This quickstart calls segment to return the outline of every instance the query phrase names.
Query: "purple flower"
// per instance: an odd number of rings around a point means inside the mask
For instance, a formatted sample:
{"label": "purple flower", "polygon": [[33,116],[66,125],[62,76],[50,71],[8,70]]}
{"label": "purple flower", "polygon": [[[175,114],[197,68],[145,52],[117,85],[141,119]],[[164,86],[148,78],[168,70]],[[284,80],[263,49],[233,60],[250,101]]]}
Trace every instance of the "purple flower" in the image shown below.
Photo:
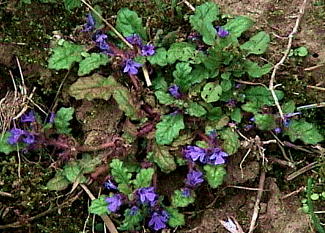
{"label": "purple flower", "polygon": [[27,144],[33,144],[35,141],[35,136],[32,134],[28,132],[25,132],[24,136],[23,134],[23,138],[22,141]]}
{"label": "purple flower", "polygon": [[274,132],[277,134],[281,133],[282,129],[278,127],[274,129]]}
{"label": "purple flower", "polygon": [[254,126],[250,124],[249,125],[245,125],[244,130],[247,131],[252,130],[250,129],[254,128]]}
{"label": "purple flower", "polygon": [[186,159],[191,160],[194,162],[198,160],[202,163],[206,163],[207,158],[206,157],[206,149],[200,147],[194,146],[186,146],[186,147],[183,151],[184,155]]}
{"label": "purple flower", "polygon": [[256,121],[254,117],[251,117],[249,120],[249,121],[254,122]]}
{"label": "purple flower", "polygon": [[87,19],[86,24],[83,25],[83,30],[81,31],[85,32],[88,32],[94,30],[95,26],[95,20],[91,14],[89,14],[91,13],[87,14]]}
{"label": "purple flower", "polygon": [[130,210],[129,214],[132,216],[136,215],[138,213],[139,209],[137,206],[133,206]]}
{"label": "purple flower", "polygon": [[7,142],[12,145],[18,143],[22,136],[25,135],[26,132],[23,130],[18,128],[14,128],[9,131],[11,135],[9,136],[11,137],[9,137]]}
{"label": "purple flower", "polygon": [[203,179],[203,173],[200,171],[191,170],[187,175],[186,184],[188,187],[195,188],[201,184],[204,180]]}
{"label": "purple flower", "polygon": [[142,66],[142,64],[136,62],[130,59],[127,59],[125,63],[125,66],[123,72],[125,73],[129,73],[131,75],[136,75],[138,72],[138,68]]}
{"label": "purple flower", "polygon": [[55,118],[56,114],[53,112],[50,113],[49,123],[54,123]]}
{"label": "purple flower", "polygon": [[191,195],[191,190],[188,188],[183,188],[182,191],[182,195],[187,198],[188,197]]}
{"label": "purple flower", "polygon": [[156,204],[158,196],[154,191],[154,187],[147,187],[145,188],[141,188],[137,190],[140,200],[140,202],[143,204],[150,204],[150,206],[154,206]]}
{"label": "purple flower", "polygon": [[106,34],[101,31],[99,31],[94,34],[93,39],[96,43],[97,47],[99,47],[101,51],[105,51],[108,52],[110,48],[109,47],[108,42],[107,44],[106,39],[109,37]]}
{"label": "purple flower", "polygon": [[153,212],[153,213],[150,220],[148,225],[153,229],[156,231],[166,228],[166,224],[169,218],[169,216],[167,212],[163,210],[164,211],[157,211]]}
{"label": "purple flower", "polygon": [[174,84],[175,85],[170,86],[168,90],[168,91],[170,94],[171,95],[175,98],[177,99],[181,98],[182,94],[181,95],[180,90],[179,86],[178,86]]}
{"label": "purple flower", "polygon": [[108,204],[108,207],[107,207],[109,211],[114,212],[118,211],[118,210],[122,204],[122,195],[120,194],[115,194],[114,196],[106,198],[105,200]]}
{"label": "purple flower", "polygon": [[136,34],[133,34],[133,35],[125,37],[125,38],[130,44],[139,46],[140,48],[142,45],[142,40],[140,36]]}
{"label": "purple flower", "polygon": [[220,38],[224,38],[228,36],[229,35],[229,31],[228,31],[222,27],[220,26],[216,26],[217,34]]}
{"label": "purple flower", "polygon": [[155,47],[153,45],[149,44],[147,45],[142,46],[141,51],[141,55],[144,56],[151,56],[155,54]]}
{"label": "purple flower", "polygon": [[20,120],[22,122],[35,122],[36,118],[34,112],[35,111],[30,111],[26,114],[23,114]]}
{"label": "purple flower", "polygon": [[217,148],[213,148],[211,155],[209,155],[208,163],[213,165],[217,165],[224,164],[225,162],[225,161],[224,157],[228,157],[228,154],[220,149],[221,148],[215,147]]}
{"label": "purple flower", "polygon": [[110,180],[107,181],[103,183],[105,184],[103,184],[106,189],[111,190],[117,190],[117,186]]}

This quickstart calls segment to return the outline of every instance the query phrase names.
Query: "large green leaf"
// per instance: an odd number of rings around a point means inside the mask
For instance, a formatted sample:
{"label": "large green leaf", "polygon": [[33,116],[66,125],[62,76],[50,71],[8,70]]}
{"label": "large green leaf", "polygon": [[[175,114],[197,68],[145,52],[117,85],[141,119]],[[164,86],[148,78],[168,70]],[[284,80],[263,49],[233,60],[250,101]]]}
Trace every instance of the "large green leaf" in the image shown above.
{"label": "large green leaf", "polygon": [[120,109],[124,112],[126,116],[130,117],[131,120],[139,120],[140,118],[140,114],[139,110],[134,102],[133,97],[126,87],[120,87],[116,89],[115,88],[113,95],[113,97],[117,103]]}
{"label": "large green leaf", "polygon": [[56,191],[60,191],[66,189],[70,183],[67,179],[63,173],[63,171],[57,171],[57,172],[53,178],[49,180],[46,186],[49,190]]}
{"label": "large green leaf", "polygon": [[213,2],[207,2],[197,7],[196,7],[194,15],[190,16],[190,22],[194,30],[198,31],[203,37],[204,44],[205,43],[209,45],[213,45],[215,42],[216,30],[213,25],[212,22],[213,22],[217,19],[218,19],[219,14],[220,14],[218,5]]}
{"label": "large green leaf", "polygon": [[61,107],[57,113],[56,113],[54,121],[54,124],[57,130],[57,133],[64,134],[69,134],[71,131],[70,127],[69,129],[70,124],[69,121],[72,120],[74,112],[74,108],[71,107],[67,108]]}
{"label": "large green leaf", "polygon": [[249,29],[254,23],[254,21],[247,17],[243,16],[239,16],[235,18],[228,21],[224,28],[229,31],[231,36],[233,36],[237,38],[241,36],[241,34]]}
{"label": "large green leaf", "polygon": [[215,102],[219,100],[222,93],[222,87],[219,85],[213,82],[209,82],[211,83],[208,83],[204,86],[202,91],[201,93],[201,97],[208,103]]}
{"label": "large green leaf", "polygon": [[270,39],[270,37],[266,32],[262,31],[251,37],[249,41],[246,42],[240,46],[240,49],[245,51],[249,54],[255,54],[259,55],[264,53],[267,49],[269,45]]}
{"label": "large green leaf", "polygon": [[186,113],[190,115],[191,116],[200,117],[204,116],[207,112],[203,106],[195,102],[191,102],[188,105],[187,109],[186,107]]}
{"label": "large green leaf", "polygon": [[53,49],[53,52],[51,56],[48,61],[48,68],[57,70],[64,69],[70,69],[73,63],[76,62],[80,62],[82,59],[81,53],[85,51],[83,46],[74,44],[70,42],[66,41],[64,41],[62,45],[57,47]]}
{"label": "large green leaf", "polygon": [[116,29],[122,33],[125,37],[133,34],[137,34],[146,40],[147,38],[146,32],[144,27],[142,25],[142,20],[137,14],[137,13],[126,8],[123,8],[118,11],[117,16],[116,25]]}
{"label": "large green leaf", "polygon": [[152,56],[148,56],[147,59],[152,65],[156,65],[156,64],[160,66],[166,66],[168,64],[167,53],[166,49],[164,48],[158,48],[157,50],[156,48],[155,54]]}
{"label": "large green leaf", "polygon": [[91,53],[90,56],[87,57],[79,63],[79,67],[78,74],[79,76],[83,76],[88,74],[92,71],[98,68],[102,65],[106,65],[107,64],[109,60],[107,55],[100,53]]}
{"label": "large green leaf", "polygon": [[[274,104],[274,101],[271,92],[266,87],[260,86],[256,86],[258,87],[253,87],[249,88],[245,91],[246,99],[248,101],[256,103],[260,107],[264,105],[271,106],[275,105]],[[275,93],[276,94],[278,99],[280,100],[284,97],[284,93],[281,91],[276,90]]]}
{"label": "large green leaf", "polygon": [[154,93],[160,104],[163,104],[168,105],[172,104],[175,100],[171,95],[163,91],[157,91]]}
{"label": "large green leaf", "polygon": [[306,143],[307,144],[316,144],[324,140],[324,136],[321,134],[319,132],[314,124],[306,122],[305,120],[291,120],[289,126],[285,132],[285,134],[289,136],[290,140],[293,142],[299,139]]}
{"label": "large green leaf", "polygon": [[156,142],[161,145],[171,144],[179,135],[180,130],[184,129],[185,127],[183,117],[183,115],[176,113],[177,114],[172,114],[163,116],[161,122],[159,122],[156,126],[156,135],[155,133]]}
{"label": "large green leaf", "polygon": [[167,59],[169,64],[172,64],[176,62],[177,60],[182,61],[184,62],[189,60],[195,56],[195,45],[185,42],[176,42],[171,45],[167,53]]}
{"label": "large green leaf", "polygon": [[148,158],[153,162],[157,164],[158,166],[163,172],[168,173],[175,170],[176,169],[176,165],[174,157],[168,150],[169,148],[165,146],[161,146],[157,144],[154,144],[153,147],[153,151],[148,154]]}
{"label": "large green leaf", "polygon": [[107,207],[108,205],[109,204],[105,201],[106,197],[105,196],[101,196],[97,199],[95,199],[91,201],[91,205],[89,207],[89,212],[93,214],[96,214],[100,216],[108,213],[109,212]]}
{"label": "large green leaf", "polygon": [[92,76],[79,78],[76,82],[71,85],[69,89],[69,94],[78,100],[83,99],[89,100],[90,101],[94,99],[100,99],[109,100],[111,96],[116,89],[116,88],[121,86],[121,85],[117,83],[115,79],[111,76],[107,78],[105,78],[102,76],[98,74],[93,74]]}
{"label": "large green leaf", "polygon": [[226,129],[220,132],[220,137],[223,141],[222,148],[230,155],[231,155],[237,152],[240,146],[239,136],[238,135],[235,131],[230,128],[226,128]]}
{"label": "large green leaf", "polygon": [[275,117],[271,114],[256,114],[255,116],[254,114],[255,122],[257,126],[260,130],[271,130],[275,128],[276,126]]}
{"label": "large green leaf", "polygon": [[8,138],[11,136],[9,132],[7,132],[3,135],[0,135],[0,153],[3,153],[7,155],[8,154],[14,151],[16,151],[17,148],[16,145],[12,145],[8,144]]}
{"label": "large green leaf", "polygon": [[244,63],[244,67],[245,71],[250,75],[248,76],[255,78],[259,78],[268,73],[272,70],[273,66],[270,64],[269,63],[264,65],[261,68],[257,63],[247,60]]}
{"label": "large green leaf", "polygon": [[83,176],[83,172],[81,167],[80,166],[77,162],[73,161],[64,166],[64,169],[62,174],[66,177],[66,179],[72,183],[76,182],[81,183],[85,183],[87,180],[85,176]]}
{"label": "large green leaf", "polygon": [[182,62],[176,64],[176,69],[173,73],[174,80],[176,84],[180,87],[182,91],[185,91],[189,89],[190,86],[191,88],[191,80],[190,82],[191,77],[190,75],[192,68],[189,64],[189,63]]}
{"label": "large green leaf", "polygon": [[212,188],[216,188],[222,184],[225,176],[226,175],[226,171],[224,167],[221,165],[213,166],[215,165],[205,165],[204,168],[205,173],[205,177],[208,182],[208,183]]}
{"label": "large green leaf", "polygon": [[151,185],[152,177],[154,173],[154,169],[152,168],[148,168],[146,169],[141,169],[139,173],[136,175],[136,179],[133,181],[135,189],[141,188],[144,187],[149,187]]}

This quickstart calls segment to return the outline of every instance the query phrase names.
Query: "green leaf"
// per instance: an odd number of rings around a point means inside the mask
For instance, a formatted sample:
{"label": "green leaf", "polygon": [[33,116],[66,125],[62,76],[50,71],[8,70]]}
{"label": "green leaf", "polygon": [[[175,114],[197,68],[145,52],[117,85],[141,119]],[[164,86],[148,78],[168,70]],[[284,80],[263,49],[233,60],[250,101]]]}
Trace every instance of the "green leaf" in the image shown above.
{"label": "green leaf", "polygon": [[220,137],[223,141],[222,147],[226,153],[227,152],[230,156],[231,155],[237,152],[240,146],[240,142],[238,138],[239,138],[238,134],[230,128],[226,128],[226,129],[220,132]]}
{"label": "green leaf", "polygon": [[101,99],[108,100],[112,97],[111,96],[116,89],[121,86],[112,76],[105,78],[102,76],[98,74],[93,74],[92,76],[79,78],[76,82],[71,85],[69,89],[69,94],[78,100],[83,99],[85,99],[89,101],[96,99]]}
{"label": "green leaf", "polygon": [[248,101],[248,102],[241,106],[241,107],[244,111],[254,113],[258,113],[260,109],[263,105],[262,106],[259,102],[255,101]]}
{"label": "green leaf", "polygon": [[223,28],[229,31],[231,36],[233,36],[237,38],[241,36],[241,34],[249,29],[254,23],[254,21],[247,17],[243,16],[239,16],[235,18],[228,21],[226,25],[223,26]]}
{"label": "green leaf", "polygon": [[179,213],[179,212],[176,208],[168,207],[166,209],[169,214],[168,225],[173,228],[174,228],[185,225],[185,218],[183,214]]}
{"label": "green leaf", "polygon": [[156,125],[156,132],[155,136],[156,138],[156,142],[161,145],[171,144],[179,135],[180,130],[184,129],[185,127],[183,117],[183,115],[176,113],[177,114],[172,114],[163,116],[161,121]]}
{"label": "green leaf", "polygon": [[67,10],[71,11],[73,9],[81,6],[81,1],[79,0],[63,0],[66,11]]}
{"label": "green leaf", "polygon": [[273,66],[270,64],[266,64],[261,67],[256,63],[248,60],[246,60],[243,65],[245,70],[249,75],[251,77],[255,78],[259,78],[268,73],[272,70]]}
{"label": "green leaf", "polygon": [[123,111],[124,112],[126,116],[130,117],[131,120],[139,120],[140,118],[140,114],[139,110],[133,100],[133,96],[131,94],[128,90],[128,89],[124,87],[120,87],[120,88],[115,89],[113,93],[113,97],[117,103],[119,107],[119,109]]}
{"label": "green leaf", "polygon": [[54,124],[57,130],[57,133],[62,134],[69,134],[71,131],[70,127],[69,129],[70,124],[69,121],[72,120],[74,112],[74,108],[70,107],[69,108],[61,107],[57,112],[54,120]]}
{"label": "green leaf", "polygon": [[136,189],[144,187],[149,187],[151,185],[152,177],[154,173],[154,169],[153,168],[150,168],[146,169],[141,169],[139,173],[137,174],[136,178],[133,182],[135,186],[135,190]]}
{"label": "green leaf", "polygon": [[208,103],[215,102],[219,100],[222,93],[222,87],[219,85],[213,82],[209,82],[204,86],[202,91],[201,93],[201,97]]}
{"label": "green leaf", "polygon": [[62,45],[57,47],[53,49],[53,53],[49,59],[48,62],[48,68],[51,69],[59,70],[64,69],[70,69],[73,63],[75,62],[79,62],[83,59],[81,53],[85,51],[83,46],[79,45],[76,45],[67,41],[64,41]]}
{"label": "green leaf", "polygon": [[111,172],[112,175],[115,181],[119,184],[130,184],[130,182],[132,175],[124,165],[123,162],[118,159],[113,159],[110,164]]}
{"label": "green leaf", "polygon": [[141,210],[139,208],[138,210],[135,214],[131,212],[131,209],[126,209],[124,213],[124,219],[122,223],[118,228],[119,230],[124,231],[132,231],[139,230],[142,222],[143,220],[143,215]]}
{"label": "green leaf", "polygon": [[250,38],[250,40],[241,45],[240,48],[241,50],[245,50],[248,54],[254,54],[259,55],[264,53],[267,49],[269,45],[270,39],[270,37],[266,32],[262,31]]}
{"label": "green leaf", "polygon": [[177,60],[185,62],[189,60],[195,56],[195,45],[185,42],[176,42],[171,45],[167,53],[167,59],[169,64],[172,64],[176,62]]}
{"label": "green leaf", "polygon": [[192,194],[191,196],[187,197],[183,195],[181,190],[175,190],[171,198],[172,200],[172,206],[175,207],[185,207],[189,205],[190,204],[194,203],[195,199]]}
{"label": "green leaf", "polygon": [[255,116],[254,114],[255,122],[257,126],[260,130],[271,130],[275,128],[276,126],[275,117],[273,115],[269,114],[256,114]]}
{"label": "green leaf", "polygon": [[165,66],[168,64],[167,56],[167,52],[165,48],[158,48],[157,50],[156,48],[155,54],[152,56],[148,56],[147,59],[150,63],[150,64],[154,65]]}
{"label": "green leaf", "polygon": [[101,196],[97,199],[95,199],[91,201],[91,205],[89,207],[89,211],[91,214],[95,214],[100,216],[105,214],[109,213],[108,208],[107,209],[108,204],[105,200],[106,198],[105,196]]}
{"label": "green leaf", "polygon": [[239,123],[240,123],[242,118],[241,109],[239,108],[235,108],[231,113],[231,119],[236,122]]}
{"label": "green leaf", "polygon": [[[103,28],[104,26],[102,19],[96,14],[95,13],[91,13],[93,17],[95,20],[95,28],[98,29]],[[103,13],[102,8],[98,5],[95,5],[94,8],[102,17]]]}
{"label": "green leaf", "polygon": [[146,40],[147,38],[146,32],[144,27],[142,25],[142,20],[137,14],[137,13],[126,8],[123,8],[118,11],[117,16],[116,25],[116,29],[123,34],[124,37],[129,36],[133,34],[138,34],[142,39]]}
{"label": "green leaf", "polygon": [[148,154],[148,157],[152,159],[150,160],[157,164],[164,173],[168,173],[175,170],[176,169],[176,165],[175,160],[173,155],[171,155],[168,149],[169,148],[165,146],[161,146],[157,144],[154,144],[153,147],[153,152]]}
{"label": "green leaf", "polygon": [[79,63],[79,67],[78,74],[79,76],[83,76],[88,74],[92,71],[98,68],[102,65],[106,65],[107,64],[109,60],[107,55],[100,53],[91,53],[90,56],[87,57]]}
{"label": "green leaf", "polygon": [[207,112],[204,107],[199,104],[195,102],[190,102],[187,108],[186,109],[186,113],[190,115],[191,116],[200,117],[204,116]]}
{"label": "green leaf", "polygon": [[226,171],[224,167],[221,165],[213,166],[215,165],[205,165],[204,167],[205,173],[205,177],[209,184],[211,188],[216,188],[222,184],[225,176],[226,175]]}
{"label": "green leaf", "polygon": [[304,57],[308,55],[308,49],[306,47],[302,46],[300,47],[299,47],[295,49],[294,50],[294,55],[297,56]]}
{"label": "green leaf", "polygon": [[191,144],[191,143],[193,140],[193,135],[189,133],[185,133],[185,134],[180,135],[178,138],[173,141],[172,146],[173,147],[177,147],[186,145]]}
{"label": "green leaf", "polygon": [[169,94],[163,91],[157,91],[154,93],[160,104],[170,105],[171,104],[176,101],[175,100],[170,94]]}
{"label": "green leaf", "polygon": [[81,168],[78,164],[78,163],[74,161],[75,162],[70,162],[70,163],[64,166],[63,173],[62,173],[66,178],[66,179],[72,183],[76,182],[81,183],[85,183],[87,180],[85,176],[83,176],[83,173]]}
{"label": "green leaf", "polygon": [[90,173],[94,171],[95,171],[96,167],[102,163],[100,156],[96,156],[92,157],[92,156],[88,154],[84,154],[82,158],[83,159],[78,160],[78,165],[79,165],[81,169],[83,174]]}
{"label": "green leaf", "polygon": [[63,171],[57,171],[57,172],[53,178],[49,180],[46,186],[49,190],[56,191],[60,191],[66,189],[70,183],[67,179],[63,173]]}
{"label": "green leaf", "polygon": [[288,113],[293,113],[295,111],[296,107],[295,102],[292,100],[288,100],[290,101],[286,102],[281,106],[283,113],[287,114]]}
{"label": "green leaf", "polygon": [[[245,91],[246,99],[252,102],[258,103],[256,104],[261,107],[261,106],[265,105],[269,106],[273,106],[274,105],[274,101],[271,92],[266,87],[260,86],[256,86],[258,87],[253,87],[249,88]],[[275,93],[278,99],[280,100],[284,97],[284,93],[281,91],[276,90]]]}
{"label": "green leaf", "polygon": [[12,152],[17,150],[17,149],[16,145],[12,145],[8,143],[8,139],[11,135],[11,133],[7,132],[3,135],[0,135],[0,153],[3,153],[7,155]]}
{"label": "green leaf", "polygon": [[159,90],[164,91],[166,92],[168,88],[168,85],[163,76],[161,73],[158,73],[157,77],[152,81],[152,83],[154,90],[158,91]]}
{"label": "green leaf", "polygon": [[226,92],[230,90],[231,90],[231,89],[233,85],[232,81],[228,80],[222,80],[220,84],[221,87],[223,92],[225,93]]}
{"label": "green leaf", "polygon": [[314,124],[306,122],[305,120],[291,120],[288,128],[285,132],[286,135],[288,135],[291,141],[294,142],[299,139],[303,141],[304,143],[309,144],[316,144],[324,140],[324,136],[321,134],[319,132]]}
{"label": "green leaf", "polygon": [[205,43],[209,45],[213,45],[215,42],[216,30],[213,25],[212,23],[216,20],[218,19],[219,14],[220,14],[218,5],[212,2],[207,2],[197,7],[196,7],[194,15],[190,16],[190,23],[194,30],[198,31],[203,37],[204,44]]}

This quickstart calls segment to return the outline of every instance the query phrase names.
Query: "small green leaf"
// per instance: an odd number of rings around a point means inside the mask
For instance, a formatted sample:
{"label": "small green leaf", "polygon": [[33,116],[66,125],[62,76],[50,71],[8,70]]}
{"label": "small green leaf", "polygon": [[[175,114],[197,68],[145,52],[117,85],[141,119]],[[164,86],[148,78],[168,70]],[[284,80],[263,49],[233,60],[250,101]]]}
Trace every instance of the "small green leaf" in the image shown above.
{"label": "small green leaf", "polygon": [[64,41],[62,45],[57,47],[53,49],[53,53],[49,59],[48,62],[48,68],[51,69],[59,70],[64,69],[70,69],[73,63],[75,62],[79,62],[83,59],[81,53],[85,51],[83,46],[79,45],[76,45],[67,41]]}
{"label": "small green leaf", "polygon": [[78,164],[78,163],[74,161],[75,162],[70,162],[70,163],[64,166],[64,169],[62,174],[66,177],[66,179],[72,183],[76,182],[81,183],[85,183],[87,180],[85,176],[83,176],[83,173],[81,168]]}
{"label": "small green leaf", "polygon": [[248,54],[254,54],[259,55],[264,53],[267,49],[269,45],[270,39],[270,37],[266,32],[262,31],[250,38],[250,40],[241,45],[240,48],[241,50],[245,50]]}
{"label": "small green leaf", "polygon": [[[257,86],[259,87],[253,87],[249,88],[245,91],[246,99],[252,102],[255,102],[258,106],[262,107],[263,105],[272,106],[274,105],[274,101],[271,93],[270,90],[265,87],[261,86]],[[280,100],[284,97],[284,93],[281,91],[276,90],[275,93],[278,99]]]}
{"label": "small green leaf", "polygon": [[273,115],[269,114],[256,114],[255,116],[254,114],[255,122],[257,126],[260,130],[271,130],[275,128],[276,126],[275,117]]}
{"label": "small green leaf", "polygon": [[90,56],[87,57],[79,63],[79,67],[78,74],[79,76],[83,76],[88,74],[92,71],[98,68],[102,65],[106,65],[107,64],[109,60],[107,55],[100,53],[91,53]]}
{"label": "small green leaf", "polygon": [[92,156],[88,154],[84,154],[82,157],[82,159],[78,160],[78,165],[79,165],[81,169],[83,174],[90,173],[94,171],[95,171],[96,167],[101,164],[101,161],[100,156],[96,156],[92,157]]}
{"label": "small green leaf", "polygon": [[197,7],[196,7],[194,15],[190,16],[190,22],[193,29],[197,31],[203,36],[203,40],[205,44],[212,45],[215,43],[216,30],[214,27],[212,23],[213,22],[218,19],[219,14],[220,14],[218,5],[216,3],[212,2],[207,2]]}
{"label": "small green leaf", "polygon": [[120,87],[116,89],[115,89],[113,94],[113,98],[114,98],[118,105],[120,110],[122,110],[125,114],[126,116],[130,117],[131,120],[138,120],[140,119],[140,115],[139,108],[136,107],[136,105],[133,100],[133,97],[126,87]]}
{"label": "small green leaf", "polygon": [[168,85],[163,76],[164,75],[160,73],[159,72],[157,76],[152,82],[152,83],[154,90],[159,91],[157,90],[164,91],[166,92],[168,88]]}
{"label": "small green leaf", "polygon": [[304,120],[291,120],[288,128],[285,132],[286,135],[288,135],[291,141],[294,142],[298,139],[302,140],[304,143],[309,144],[316,144],[324,140],[324,138],[322,134],[320,134],[315,125],[311,123],[309,123]]}
{"label": "small green leaf", "polygon": [[177,60],[185,62],[189,60],[190,59],[195,57],[195,45],[185,42],[176,42],[171,45],[167,53],[167,59],[169,64],[172,64],[176,62]]}
{"label": "small green leaf", "polygon": [[210,165],[205,165],[204,167],[206,180],[207,180],[211,188],[216,188],[222,184],[225,176],[226,175],[226,171],[222,165],[216,165],[218,166]]}
{"label": "small green leaf", "polygon": [[172,146],[173,147],[177,147],[191,144],[191,143],[193,140],[193,135],[189,133],[185,133],[185,134],[180,135],[178,138],[173,141]]}
{"label": "small green leaf", "polygon": [[310,195],[311,200],[315,201],[319,199],[319,194],[315,193],[311,194],[313,195]]}
{"label": "small green leaf", "polygon": [[191,195],[187,197],[183,195],[181,190],[175,190],[171,198],[172,200],[172,206],[177,208],[178,207],[185,207],[189,205],[190,204],[194,203],[195,199],[192,195]]}
{"label": "small green leaf", "polygon": [[138,34],[142,39],[146,40],[147,38],[146,32],[144,27],[142,25],[142,20],[137,14],[137,13],[126,8],[123,8],[118,11],[117,16],[116,25],[116,29],[123,34],[124,37],[129,36],[133,34]]}
{"label": "small green leaf", "polygon": [[70,127],[69,129],[70,124],[69,121],[72,120],[74,112],[74,108],[71,107],[67,108],[62,107],[59,110],[56,114],[54,121],[54,124],[57,130],[57,133],[62,134],[69,134],[71,131]]}
{"label": "small green leaf", "polygon": [[70,11],[73,10],[73,9],[81,6],[81,0],[63,0],[65,8]]}
{"label": "small green leaf", "polygon": [[186,113],[190,115],[191,116],[200,117],[204,116],[207,112],[204,107],[199,104],[195,102],[190,102],[187,108],[186,109]]}
{"label": "small green leaf", "polygon": [[239,16],[235,18],[228,21],[226,25],[222,26],[225,27],[223,28],[229,31],[231,35],[237,38],[241,36],[241,34],[249,29],[254,23],[254,21],[247,17],[243,16]]}
{"label": "small green leaf", "polygon": [[170,94],[169,94],[163,91],[157,91],[154,93],[160,104],[170,105],[171,104],[176,101],[175,100]]}
{"label": "small green leaf", "polygon": [[108,208],[107,209],[108,205],[109,204],[105,201],[106,197],[105,196],[101,196],[97,199],[95,199],[91,201],[91,205],[89,207],[89,211],[91,214],[95,214],[100,216],[105,214],[109,213]]}
{"label": "small green leaf", "polygon": [[148,56],[147,59],[150,63],[150,64],[154,65],[165,66],[168,64],[167,56],[167,52],[165,48],[158,48],[157,50],[156,48],[155,54],[152,56]]}
{"label": "small green leaf", "polygon": [[[96,14],[95,13],[91,13],[93,17],[95,20],[95,27],[96,29],[100,29],[100,28],[104,27],[103,21],[102,21],[101,17],[100,17]],[[102,8],[98,5],[95,5],[94,8],[102,17],[103,13]]]}
{"label": "small green leaf", "polygon": [[17,150],[17,149],[16,145],[12,145],[8,143],[8,138],[12,135],[8,132],[7,131],[4,135],[0,135],[0,153],[3,153],[7,155],[12,152]]}
{"label": "small green leaf", "polygon": [[286,102],[281,106],[283,113],[287,114],[288,113],[293,113],[295,111],[296,107],[295,102],[292,100],[288,100],[290,101]]}
{"label": "small green leaf", "polygon": [[46,186],[49,190],[56,191],[60,191],[66,189],[70,183],[67,179],[63,173],[63,171],[57,171],[57,172],[53,178],[49,180]]}
{"label": "small green leaf", "polygon": [[159,146],[158,144],[154,144],[153,147],[153,152],[150,152],[148,155],[149,159],[158,165],[163,172],[168,173],[175,170],[176,169],[176,165],[175,160],[173,155],[171,155],[168,149],[168,147],[164,146]]}
{"label": "small green leaf", "polygon": [[240,123],[242,118],[241,109],[239,108],[235,108],[231,113],[231,119],[236,122],[239,123]]}
{"label": "small green leaf", "polygon": [[183,214],[179,213],[179,212],[176,208],[168,207],[166,209],[169,215],[168,224],[170,227],[174,228],[185,225],[185,218]]}
{"label": "small green leaf", "polygon": [[79,78],[76,82],[71,85],[69,89],[69,94],[78,100],[83,99],[85,99],[89,101],[96,99],[101,99],[108,100],[112,97],[111,96],[116,89],[117,88],[122,86],[111,76],[107,78],[105,78],[102,76],[98,74],[93,74],[92,76]]}
{"label": "small green leaf", "polygon": [[132,232],[140,229],[141,223],[143,220],[143,215],[141,210],[139,208],[136,213],[130,209],[126,209],[124,213],[124,219],[122,223],[118,228],[119,230],[128,232],[132,231]]}
{"label": "small green leaf", "polygon": [[201,93],[201,97],[208,103],[215,102],[219,100],[222,93],[222,87],[219,85],[213,82],[209,82],[211,83],[208,83],[204,86],[202,91]]}
{"label": "small green leaf", "polygon": [[243,65],[245,70],[249,75],[251,77],[255,78],[259,78],[268,73],[272,70],[273,66],[270,64],[266,64],[261,67],[256,63],[248,60],[246,60]]}
{"label": "small green leaf", "polygon": [[129,184],[131,179],[132,175],[124,165],[123,162],[118,159],[113,159],[110,164],[111,172],[112,175],[115,181],[119,184]]}
{"label": "small green leaf", "polygon": [[226,129],[220,132],[220,137],[223,141],[222,147],[226,153],[227,152],[230,156],[231,155],[237,152],[240,146],[240,142],[238,138],[239,138],[238,134],[236,132],[229,128],[226,128]]}
{"label": "small green leaf", "polygon": [[139,173],[137,175],[135,180],[133,181],[135,188],[136,189],[144,187],[149,187],[151,185],[152,177],[154,173],[154,169],[153,168],[149,168],[147,169],[141,169]]}
{"label": "small green leaf", "polygon": [[294,50],[294,55],[302,57],[304,57],[308,55],[308,49],[306,47],[302,46],[300,47],[299,47],[295,49]]}
{"label": "small green leaf", "polygon": [[157,144],[162,145],[171,144],[179,135],[180,130],[184,129],[185,127],[183,117],[183,115],[176,113],[177,114],[172,114],[163,116],[161,121],[156,125],[156,133],[155,135]]}

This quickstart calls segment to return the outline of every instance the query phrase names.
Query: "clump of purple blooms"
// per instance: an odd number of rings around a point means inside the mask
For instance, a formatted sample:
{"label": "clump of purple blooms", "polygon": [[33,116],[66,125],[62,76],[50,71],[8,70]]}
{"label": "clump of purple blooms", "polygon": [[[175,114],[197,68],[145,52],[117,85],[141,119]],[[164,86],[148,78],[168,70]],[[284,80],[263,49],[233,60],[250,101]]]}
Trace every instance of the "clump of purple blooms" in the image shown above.
{"label": "clump of purple blooms", "polygon": [[199,162],[203,164],[219,165],[225,163],[225,157],[228,157],[228,154],[218,147],[204,148],[203,148],[196,146],[186,146],[184,150],[183,149],[183,153],[186,159],[193,162]]}
{"label": "clump of purple blooms", "polygon": [[215,27],[217,31],[217,35],[221,38],[225,38],[226,37],[230,34],[229,31],[228,31],[222,27],[221,26],[217,26]]}
{"label": "clump of purple blooms", "polygon": [[139,197],[141,203],[143,204],[147,204],[151,206],[152,207],[156,205],[157,203],[158,195],[155,193],[154,188],[155,187],[144,187],[146,188],[142,188],[138,189],[137,193]]}
{"label": "clump of purple blooms", "polygon": [[87,17],[86,24],[83,25],[83,30],[81,31],[86,32],[93,31],[95,28],[96,21],[95,20],[91,14],[90,12],[88,15],[87,13]]}
{"label": "clump of purple blooms", "polygon": [[123,72],[126,73],[130,74],[131,75],[136,75],[138,72],[138,68],[139,68],[143,65],[141,64],[136,62],[130,59],[127,59],[125,62],[125,64]]}
{"label": "clump of purple blooms", "polygon": [[178,86],[175,84],[171,86],[168,88],[168,91],[170,94],[171,95],[176,99],[177,99],[181,98],[182,94],[181,94],[179,86]]}
{"label": "clump of purple blooms", "polygon": [[108,208],[109,211],[114,213],[114,212],[118,211],[121,205],[123,204],[122,199],[123,198],[121,194],[116,194],[111,197],[106,198],[105,200],[108,204],[107,208]]}
{"label": "clump of purple blooms", "polygon": [[195,188],[199,186],[204,180],[203,177],[203,173],[200,171],[191,170],[187,175],[186,181],[185,183],[187,187],[191,188]]}
{"label": "clump of purple blooms", "polygon": [[156,211],[152,213],[151,218],[148,225],[153,229],[156,231],[166,228],[166,224],[169,218],[169,214],[165,211],[164,210],[160,211]]}

